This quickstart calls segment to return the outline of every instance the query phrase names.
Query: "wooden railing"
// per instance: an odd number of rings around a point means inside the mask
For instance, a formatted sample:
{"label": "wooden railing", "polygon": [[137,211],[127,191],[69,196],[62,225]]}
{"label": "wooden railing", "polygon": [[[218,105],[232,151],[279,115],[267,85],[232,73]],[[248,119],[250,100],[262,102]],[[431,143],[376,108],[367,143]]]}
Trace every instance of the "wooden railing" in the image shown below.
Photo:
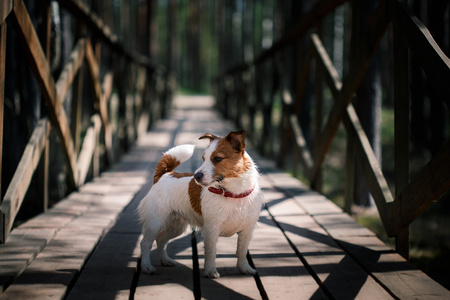
{"label": "wooden railing", "polygon": [[[131,52],[118,42],[118,39],[102,21],[78,0],[69,0],[59,1],[60,6],[65,9],[76,19],[79,26],[85,33],[76,40],[68,62],[57,79],[52,77],[48,60],[50,33],[50,25],[47,31],[47,48],[42,47],[23,0],[5,0],[0,6],[1,27],[0,40],[0,134],[3,132],[3,113],[5,73],[6,32],[7,20],[11,22],[28,56],[28,61],[37,80],[47,108],[49,118],[44,118],[39,121],[34,129],[0,206],[0,244],[5,242],[33,177],[39,166],[43,193],[39,197],[43,202],[44,210],[48,205],[49,134],[51,130],[56,130],[68,169],[68,183],[72,190],[82,185],[86,180],[89,169],[92,168],[93,176],[98,176],[101,161],[111,164],[139,134],[146,131],[150,123],[161,116],[164,110],[163,91],[154,87],[160,73],[147,57]],[[90,117],[91,123],[88,128],[81,128],[81,118],[83,110],[82,106],[83,88],[90,89],[94,114]],[[118,83],[113,87],[118,90],[120,107],[116,115],[111,115],[108,110],[114,82]],[[108,47],[115,57],[106,64],[101,64],[100,48],[103,44]],[[70,122],[63,105],[70,88],[73,94]],[[83,86],[82,65],[87,67],[90,86]],[[111,117],[120,120],[113,131],[111,124]],[[105,156],[100,154],[100,143],[104,144]],[[0,136],[0,158],[3,140]],[[48,24],[50,24],[50,10],[48,10]],[[119,138],[119,131],[126,135]],[[86,133],[81,143],[82,132]]]}
{"label": "wooden railing", "polygon": [[[291,45],[303,38],[308,30],[319,26],[322,19],[345,1],[319,1],[313,9],[302,17],[293,30],[251,62],[234,67],[220,76],[214,83],[218,109],[249,132],[249,136],[253,137],[260,150],[275,156],[280,166],[284,166],[286,157],[292,157],[291,166],[297,166],[298,157],[305,173],[312,187],[320,190],[320,180],[325,160],[341,123],[345,126],[347,137],[345,192],[345,210],[350,213],[353,200],[355,166],[354,161],[358,161],[375,202],[387,235],[396,237],[397,251],[405,257],[409,258],[409,224],[450,188],[450,143],[446,144],[428,163],[414,179],[410,182],[409,157],[409,71],[408,50],[416,56],[438,95],[450,108],[450,60],[440,49],[425,26],[413,15],[406,3],[395,0],[381,1],[368,26],[370,31],[353,47],[347,75],[341,79],[326,51],[318,34],[311,34],[305,63],[296,86],[295,98],[291,95],[286,82],[286,72],[283,68],[284,51]],[[375,154],[361,125],[352,103],[354,95],[390,22],[394,26],[394,56],[395,90],[394,94],[395,124],[395,196],[391,192]],[[300,109],[313,62],[315,62],[315,118],[314,149],[312,154],[307,144],[299,120]],[[279,138],[280,146],[275,148],[271,139],[273,97],[277,92],[281,95],[283,107]],[[322,85],[323,81],[331,91],[334,103],[327,118],[323,120]],[[277,82],[268,93],[270,101],[264,100],[264,87],[257,78],[263,74],[270,74],[269,82]],[[255,117],[258,113],[262,129],[257,132]],[[273,72],[264,72],[264,64],[271,64]],[[294,150],[289,146],[294,143]]]}

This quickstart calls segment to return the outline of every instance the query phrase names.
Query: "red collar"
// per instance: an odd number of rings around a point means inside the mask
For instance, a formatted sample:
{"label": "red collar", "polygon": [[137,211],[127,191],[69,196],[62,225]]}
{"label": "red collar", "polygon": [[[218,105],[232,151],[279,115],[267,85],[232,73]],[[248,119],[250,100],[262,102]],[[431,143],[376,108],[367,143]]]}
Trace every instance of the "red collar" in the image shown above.
{"label": "red collar", "polygon": [[213,193],[221,195],[228,198],[242,198],[246,197],[252,193],[254,189],[255,188],[253,188],[246,192],[239,194],[234,194],[228,191],[227,191],[223,188],[219,188],[209,187],[208,190]]}

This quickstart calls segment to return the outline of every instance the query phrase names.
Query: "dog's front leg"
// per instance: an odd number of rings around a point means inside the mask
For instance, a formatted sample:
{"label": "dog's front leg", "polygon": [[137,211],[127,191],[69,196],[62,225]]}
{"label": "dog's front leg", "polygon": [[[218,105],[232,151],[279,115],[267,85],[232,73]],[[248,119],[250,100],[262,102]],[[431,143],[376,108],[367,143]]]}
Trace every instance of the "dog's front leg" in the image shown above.
{"label": "dog's front leg", "polygon": [[236,255],[238,260],[237,263],[237,267],[241,273],[246,274],[252,275],[256,274],[256,270],[252,268],[248,262],[247,258],[247,254],[248,248],[252,235],[254,227],[255,226],[249,226],[249,227],[238,233],[238,237],[237,250]]}
{"label": "dog's front leg", "polygon": [[205,256],[204,275],[205,277],[214,278],[219,278],[220,276],[216,268],[215,259],[216,261],[216,247],[218,240],[219,234],[219,230],[213,226],[203,226],[203,234],[205,250]]}

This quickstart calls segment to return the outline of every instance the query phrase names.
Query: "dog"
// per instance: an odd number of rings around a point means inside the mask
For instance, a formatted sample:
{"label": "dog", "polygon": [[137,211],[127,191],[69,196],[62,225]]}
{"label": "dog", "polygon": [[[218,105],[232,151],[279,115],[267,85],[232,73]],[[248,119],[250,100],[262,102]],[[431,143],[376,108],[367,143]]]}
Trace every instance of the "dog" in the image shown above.
{"label": "dog", "polygon": [[188,225],[201,230],[204,241],[205,253],[204,277],[215,278],[220,277],[215,265],[216,253],[216,246],[219,236],[228,237],[238,233],[237,252],[237,269],[244,274],[256,274],[256,270],[250,266],[246,256],[249,244],[264,201],[262,193],[258,183],[259,172],[256,165],[245,150],[245,131],[230,132],[226,137],[220,137],[207,133],[198,139],[209,139],[209,145],[202,155],[203,163],[194,173],[178,173],[172,171],[192,156],[194,151],[194,145],[183,145],[174,147],[164,153],[155,170],[153,187],[141,201],[138,207],[138,213],[142,226],[143,238],[141,242],[141,272],[151,274],[158,270],[151,264],[150,254],[153,243],[155,239],[162,266],[175,266],[176,262],[167,255],[166,248],[169,241],[185,232]]}

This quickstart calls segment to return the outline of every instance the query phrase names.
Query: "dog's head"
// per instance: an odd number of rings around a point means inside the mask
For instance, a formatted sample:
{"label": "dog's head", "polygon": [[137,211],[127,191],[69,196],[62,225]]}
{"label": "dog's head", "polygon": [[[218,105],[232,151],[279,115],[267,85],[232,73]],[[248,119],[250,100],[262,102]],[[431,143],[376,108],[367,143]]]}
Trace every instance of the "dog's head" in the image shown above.
{"label": "dog's head", "polygon": [[194,178],[197,183],[204,186],[223,186],[227,179],[232,178],[239,178],[252,167],[252,161],[245,154],[245,139],[246,135],[245,131],[239,131],[235,132],[230,132],[227,136],[222,138],[208,133],[200,137],[199,139],[210,139],[210,144],[203,154],[203,164],[195,171]]}

